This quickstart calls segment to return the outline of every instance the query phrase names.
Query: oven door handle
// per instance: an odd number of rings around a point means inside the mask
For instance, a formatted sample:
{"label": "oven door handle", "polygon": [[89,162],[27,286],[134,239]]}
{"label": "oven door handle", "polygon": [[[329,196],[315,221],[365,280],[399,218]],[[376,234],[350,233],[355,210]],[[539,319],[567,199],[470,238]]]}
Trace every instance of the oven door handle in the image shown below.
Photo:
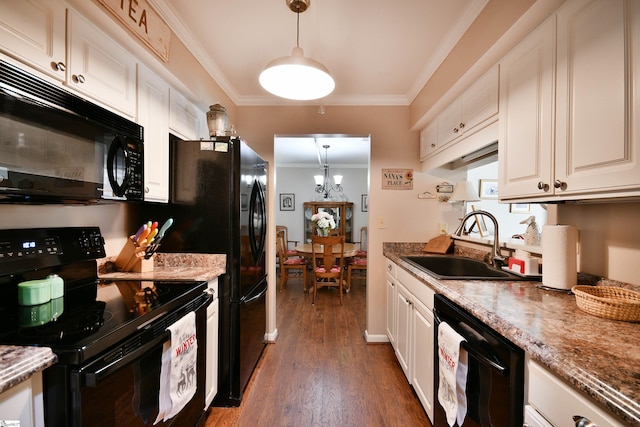
{"label": "oven door handle", "polygon": [[100,381],[112,373],[125,366],[130,362],[143,355],[152,348],[165,342],[171,339],[171,332],[168,330],[163,333],[134,351],[120,358],[117,358],[106,363],[93,368],[90,365],[87,370],[83,372],[86,387],[96,387]]}
{"label": "oven door handle", "polygon": [[[463,348],[479,362],[489,366],[502,376],[507,376],[509,373],[509,368],[505,366],[498,360],[495,361],[482,354],[475,350],[474,346],[471,345],[468,340],[461,343]],[[433,310],[434,320],[435,318],[436,326],[443,322],[435,310]],[[465,339],[469,339],[462,334]],[[457,331],[459,333],[461,332]],[[496,358],[498,357],[494,356]]]}

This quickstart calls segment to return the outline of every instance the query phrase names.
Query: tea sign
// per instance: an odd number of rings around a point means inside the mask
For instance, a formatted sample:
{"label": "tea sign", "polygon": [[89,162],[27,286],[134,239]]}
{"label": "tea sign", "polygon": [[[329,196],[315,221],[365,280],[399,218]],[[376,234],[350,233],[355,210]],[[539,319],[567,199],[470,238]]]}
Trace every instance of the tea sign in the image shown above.
{"label": "tea sign", "polygon": [[413,169],[382,169],[382,189],[411,190],[413,187]]}

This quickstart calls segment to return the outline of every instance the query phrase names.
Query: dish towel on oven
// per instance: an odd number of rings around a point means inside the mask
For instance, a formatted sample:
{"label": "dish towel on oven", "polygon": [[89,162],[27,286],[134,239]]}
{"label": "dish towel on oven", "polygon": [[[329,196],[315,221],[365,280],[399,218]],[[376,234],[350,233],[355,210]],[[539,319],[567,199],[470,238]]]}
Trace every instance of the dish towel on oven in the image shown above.
{"label": "dish towel on oven", "polygon": [[164,344],[160,377],[159,406],[159,412],[154,424],[162,420],[165,421],[177,415],[191,399],[194,395],[197,387],[196,370],[197,358],[196,321],[195,312],[190,312],[167,328],[171,334],[171,339]]}
{"label": "dish towel on oven", "polygon": [[467,409],[466,389],[467,375],[467,352],[461,347],[461,343],[466,340],[445,322],[440,322],[438,329],[439,379],[438,392],[438,400],[445,411],[448,424],[453,427],[456,421],[461,426],[465,418]]}

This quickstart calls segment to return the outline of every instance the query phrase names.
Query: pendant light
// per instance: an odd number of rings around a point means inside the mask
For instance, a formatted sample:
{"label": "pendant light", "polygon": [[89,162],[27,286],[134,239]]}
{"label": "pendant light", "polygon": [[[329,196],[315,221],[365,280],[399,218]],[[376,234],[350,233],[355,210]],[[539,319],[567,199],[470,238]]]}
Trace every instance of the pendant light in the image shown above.
{"label": "pendant light", "polygon": [[297,14],[297,34],[296,45],[293,49],[291,56],[281,57],[270,62],[260,74],[259,81],[262,87],[269,92],[280,97],[293,100],[310,100],[322,98],[330,94],[335,87],[335,83],[328,70],[324,65],[310,58],[305,57],[303,49],[299,47],[299,22],[300,14],[308,9],[311,0],[286,0],[287,7]]}
{"label": "pendant light", "polygon": [[342,175],[334,175],[333,177],[335,184],[335,186],[331,184],[329,169],[328,158],[328,151],[329,145],[322,145],[325,150],[325,160],[322,165],[324,174],[322,175],[314,175],[315,185],[315,191],[322,194],[325,200],[329,200],[331,191],[340,192],[344,191],[341,185],[342,181]]}

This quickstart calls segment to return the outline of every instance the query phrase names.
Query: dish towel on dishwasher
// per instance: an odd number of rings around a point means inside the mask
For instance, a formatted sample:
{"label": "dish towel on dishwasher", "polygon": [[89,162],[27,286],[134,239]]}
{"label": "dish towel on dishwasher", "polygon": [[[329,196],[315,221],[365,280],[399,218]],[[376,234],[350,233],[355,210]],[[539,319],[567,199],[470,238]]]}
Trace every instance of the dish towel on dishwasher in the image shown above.
{"label": "dish towel on dishwasher", "polygon": [[197,387],[196,370],[197,359],[196,318],[194,312],[190,312],[167,328],[171,334],[171,340],[164,343],[162,358],[162,366],[160,376],[159,405],[159,412],[154,424],[162,420],[165,421],[177,415],[191,399],[195,393]]}
{"label": "dish towel on dishwasher", "polygon": [[438,400],[445,411],[448,424],[453,427],[456,421],[461,426],[465,418],[467,409],[466,389],[468,362],[467,352],[461,347],[461,343],[466,340],[459,334],[447,323],[441,322],[438,327],[439,382],[438,389]]}

